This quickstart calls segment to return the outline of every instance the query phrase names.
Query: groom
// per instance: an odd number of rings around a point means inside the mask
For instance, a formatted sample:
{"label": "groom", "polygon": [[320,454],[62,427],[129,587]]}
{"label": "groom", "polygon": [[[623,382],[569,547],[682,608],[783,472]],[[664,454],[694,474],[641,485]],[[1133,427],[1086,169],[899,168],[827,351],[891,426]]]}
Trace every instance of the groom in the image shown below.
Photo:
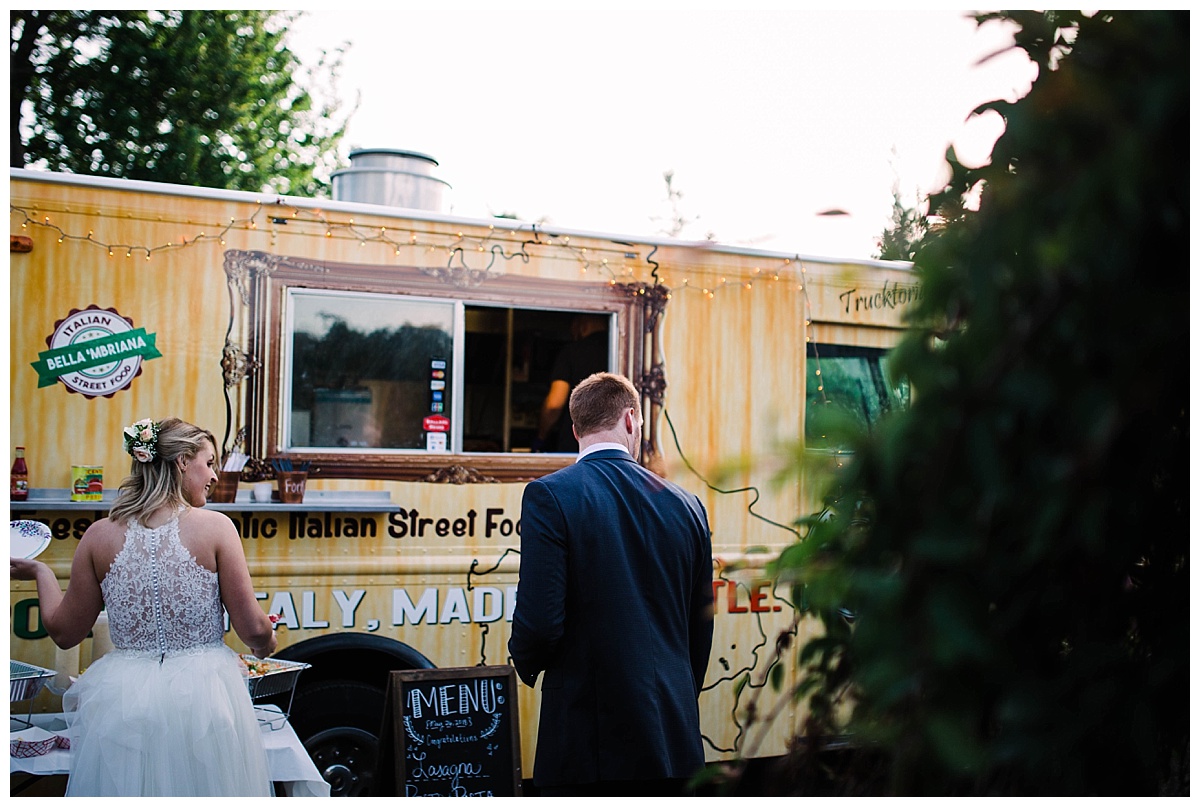
{"label": "groom", "polygon": [[582,381],[570,396],[569,411],[581,449],[574,465],[527,484],[522,501],[520,575],[509,650],[520,678],[532,687],[543,670],[541,710],[533,778],[542,795],[679,795],[688,779],[704,765],[697,705],[712,643],[712,567],[710,535],[705,511],[698,498],[639,466],[642,420],[639,393],[626,377],[599,372]]}

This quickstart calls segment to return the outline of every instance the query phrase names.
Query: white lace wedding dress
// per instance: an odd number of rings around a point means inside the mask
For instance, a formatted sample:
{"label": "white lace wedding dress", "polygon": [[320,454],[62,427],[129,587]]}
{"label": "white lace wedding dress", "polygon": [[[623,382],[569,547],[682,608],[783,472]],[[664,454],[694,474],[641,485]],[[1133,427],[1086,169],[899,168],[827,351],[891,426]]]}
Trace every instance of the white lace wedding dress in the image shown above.
{"label": "white lace wedding dress", "polygon": [[126,531],[125,542],[101,585],[114,648],[94,663],[64,695],[64,710],[72,724],[72,766],[66,796],[271,796],[272,791],[262,738],[236,654],[223,643],[223,612],[216,573],[203,568],[180,543],[178,516],[151,530],[132,520]]}

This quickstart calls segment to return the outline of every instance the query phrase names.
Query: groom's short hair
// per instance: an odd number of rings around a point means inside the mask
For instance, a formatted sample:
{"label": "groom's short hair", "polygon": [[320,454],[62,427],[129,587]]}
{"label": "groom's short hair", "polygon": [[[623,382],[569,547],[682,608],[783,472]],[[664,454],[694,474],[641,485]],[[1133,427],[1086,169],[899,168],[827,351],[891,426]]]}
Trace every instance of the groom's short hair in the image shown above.
{"label": "groom's short hair", "polygon": [[577,435],[581,437],[612,428],[630,407],[640,413],[640,395],[630,380],[624,376],[606,372],[599,372],[591,375],[578,384],[571,394],[569,401],[569,413]]}

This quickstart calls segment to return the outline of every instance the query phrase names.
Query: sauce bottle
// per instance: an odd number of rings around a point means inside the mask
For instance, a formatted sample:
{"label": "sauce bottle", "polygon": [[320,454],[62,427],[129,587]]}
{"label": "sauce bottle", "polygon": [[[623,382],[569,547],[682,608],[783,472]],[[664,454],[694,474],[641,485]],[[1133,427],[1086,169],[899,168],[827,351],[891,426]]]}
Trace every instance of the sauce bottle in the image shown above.
{"label": "sauce bottle", "polygon": [[16,458],[12,466],[10,484],[10,501],[26,501],[28,496],[28,471],[24,455],[25,447],[17,446],[16,451]]}

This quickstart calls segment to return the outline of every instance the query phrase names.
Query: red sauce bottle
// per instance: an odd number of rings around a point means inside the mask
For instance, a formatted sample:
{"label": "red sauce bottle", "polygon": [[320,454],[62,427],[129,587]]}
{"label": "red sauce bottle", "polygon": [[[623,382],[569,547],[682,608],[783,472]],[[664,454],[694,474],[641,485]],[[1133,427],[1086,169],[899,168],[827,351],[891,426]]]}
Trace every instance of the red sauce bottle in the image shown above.
{"label": "red sauce bottle", "polygon": [[16,458],[12,466],[10,484],[10,501],[26,501],[28,496],[28,470],[24,454],[25,448],[18,446],[16,450]]}

